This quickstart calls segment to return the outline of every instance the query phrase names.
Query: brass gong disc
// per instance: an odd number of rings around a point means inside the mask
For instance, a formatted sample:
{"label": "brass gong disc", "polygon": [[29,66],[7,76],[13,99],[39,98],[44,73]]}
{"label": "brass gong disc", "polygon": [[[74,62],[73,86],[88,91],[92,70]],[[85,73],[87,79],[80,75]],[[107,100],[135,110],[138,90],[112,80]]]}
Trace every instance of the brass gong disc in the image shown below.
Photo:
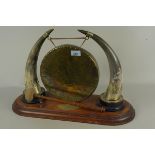
{"label": "brass gong disc", "polygon": [[44,85],[48,92],[50,93],[57,98],[67,101],[81,101],[85,99],[91,95],[95,90],[98,84],[99,78],[98,66],[96,61],[94,57],[88,52],[86,50],[74,45],[61,45],[51,50],[43,59],[40,69],[41,78]]}

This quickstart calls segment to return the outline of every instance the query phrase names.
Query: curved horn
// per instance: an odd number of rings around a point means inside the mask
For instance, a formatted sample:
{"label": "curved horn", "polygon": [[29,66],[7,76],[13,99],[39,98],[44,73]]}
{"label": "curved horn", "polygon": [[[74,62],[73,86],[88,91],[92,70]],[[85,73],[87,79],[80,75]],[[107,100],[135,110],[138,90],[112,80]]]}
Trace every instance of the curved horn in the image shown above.
{"label": "curved horn", "polygon": [[105,41],[100,37],[95,34],[92,33],[87,31],[81,30],[77,30],[80,32],[91,38],[99,44],[100,46],[104,51],[107,57],[109,63],[110,71],[110,80],[109,85],[105,93],[101,94],[101,100],[108,103],[117,103],[122,101],[123,100],[122,93],[122,71],[120,63],[118,58],[116,54],[113,50],[108,44],[106,41]]}
{"label": "curved horn", "polygon": [[37,62],[40,50],[43,44],[46,39],[54,29],[51,29],[49,30],[42,35],[35,44],[31,50],[27,60],[25,71],[25,90],[24,92],[25,98],[27,102],[31,102],[33,99],[34,94],[41,94],[42,92],[41,86],[39,84],[37,76]]}

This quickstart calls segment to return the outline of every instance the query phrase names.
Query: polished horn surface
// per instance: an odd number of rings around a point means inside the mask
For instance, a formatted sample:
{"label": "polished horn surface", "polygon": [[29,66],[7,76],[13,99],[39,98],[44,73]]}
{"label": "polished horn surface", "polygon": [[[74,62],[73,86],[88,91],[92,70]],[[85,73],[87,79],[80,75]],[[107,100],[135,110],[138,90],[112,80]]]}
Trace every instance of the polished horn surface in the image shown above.
{"label": "polished horn surface", "polygon": [[51,29],[47,31],[40,37],[31,50],[27,60],[25,71],[25,88],[24,92],[25,98],[27,102],[31,102],[33,99],[34,94],[41,94],[42,92],[41,86],[39,84],[37,76],[37,62],[40,50],[43,44],[47,37],[49,37],[50,33],[55,29]]}
{"label": "polished horn surface", "polygon": [[123,100],[122,93],[122,72],[121,65],[117,56],[113,49],[112,49],[109,44],[100,37],[97,35],[87,31],[81,30],[77,30],[80,32],[91,38],[100,45],[100,46],[104,51],[107,57],[110,69],[110,81],[107,89],[105,93],[101,94],[101,100],[108,103],[117,103],[122,101]]}

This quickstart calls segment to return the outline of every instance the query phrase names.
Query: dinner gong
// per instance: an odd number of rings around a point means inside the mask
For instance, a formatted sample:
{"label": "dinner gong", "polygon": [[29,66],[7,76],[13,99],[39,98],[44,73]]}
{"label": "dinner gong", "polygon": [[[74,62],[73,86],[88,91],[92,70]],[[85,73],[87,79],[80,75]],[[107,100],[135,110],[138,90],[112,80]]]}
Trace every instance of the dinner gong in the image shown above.
{"label": "dinner gong", "polygon": [[48,92],[49,92],[54,96],[57,98],[67,101],[81,101],[87,98],[93,93],[97,86],[99,79],[98,67],[97,63],[95,59],[90,53],[83,49],[77,46],[73,45],[61,45],[51,50],[44,58],[41,64],[41,70],[40,68],[41,78],[43,83]]}
{"label": "dinner gong", "polygon": [[[20,115],[30,117],[37,117],[41,118],[54,119],[66,121],[71,121],[85,123],[89,123],[105,125],[117,125],[124,124],[130,121],[134,118],[135,114],[134,109],[130,103],[125,100],[122,94],[122,70],[120,62],[115,52],[107,42],[97,35],[88,31],[82,30],[77,30],[85,36],[80,37],[58,38],[52,37],[52,33],[54,29],[50,29],[41,36],[37,41],[30,52],[27,61],[25,71],[25,88],[22,95],[19,96],[15,101],[12,107],[14,112]],[[90,39],[94,40],[102,49],[106,56],[108,60],[110,73],[110,79],[107,88],[103,93],[99,95],[93,94],[96,89],[98,85],[99,79],[99,67],[94,55],[90,54],[92,53],[83,48],[84,43]],[[49,41],[55,46],[47,52],[43,58],[40,67],[40,75],[43,86],[41,86],[38,79],[37,66],[38,59],[41,48],[46,39]],[[64,40],[62,39],[68,40],[75,39],[82,39],[81,45],[73,45],[69,43],[68,44],[56,45],[54,40]]]}

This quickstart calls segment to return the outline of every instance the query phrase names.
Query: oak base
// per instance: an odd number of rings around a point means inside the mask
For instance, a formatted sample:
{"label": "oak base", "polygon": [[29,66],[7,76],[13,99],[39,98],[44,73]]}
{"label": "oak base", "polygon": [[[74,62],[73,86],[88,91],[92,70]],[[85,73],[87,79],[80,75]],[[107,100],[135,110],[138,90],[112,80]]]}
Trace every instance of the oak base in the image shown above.
{"label": "oak base", "polygon": [[[135,113],[135,112],[131,104],[124,100],[123,103],[123,108],[120,110],[115,112],[99,111],[88,110],[83,108],[81,108],[74,106],[69,105],[60,103],[55,101],[43,100],[43,103],[33,104],[29,104],[25,103],[23,99],[23,95],[20,95],[15,101],[12,107],[13,111],[17,114],[23,116],[41,118],[58,120],[67,121],[79,122],[84,123],[88,123],[104,125],[110,125],[112,126],[117,125],[121,125],[129,122],[134,119]],[[99,96],[97,95],[93,95],[81,103],[82,104],[88,104],[92,107],[96,107],[100,100]]]}

